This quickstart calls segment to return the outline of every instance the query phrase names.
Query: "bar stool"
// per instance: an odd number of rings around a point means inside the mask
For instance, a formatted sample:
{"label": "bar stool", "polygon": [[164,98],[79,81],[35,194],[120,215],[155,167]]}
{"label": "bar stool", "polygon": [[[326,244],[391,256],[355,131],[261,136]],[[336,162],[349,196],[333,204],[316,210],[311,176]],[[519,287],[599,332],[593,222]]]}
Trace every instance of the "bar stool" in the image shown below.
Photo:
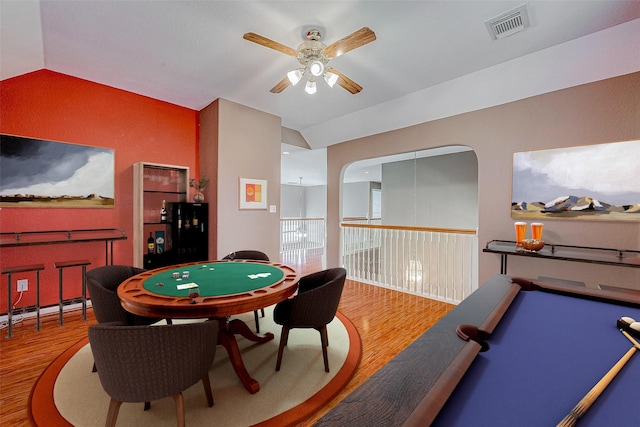
{"label": "bar stool", "polygon": [[82,266],[82,294],[81,298],[83,319],[87,321],[86,312],[86,266],[92,263],[87,260],[76,260],[74,261],[62,261],[54,262],[54,267],[59,269],[59,325],[63,326],[63,308],[64,302],[72,301],[76,299],[63,300],[63,272],[64,268]]}
{"label": "bar stool", "polygon": [[7,338],[12,338],[12,317],[13,313],[12,302],[12,274],[17,273],[36,271],[36,331],[40,331],[40,285],[39,274],[41,270],[44,270],[44,264],[34,264],[30,265],[9,267],[3,268],[1,274],[8,274],[8,333]]}

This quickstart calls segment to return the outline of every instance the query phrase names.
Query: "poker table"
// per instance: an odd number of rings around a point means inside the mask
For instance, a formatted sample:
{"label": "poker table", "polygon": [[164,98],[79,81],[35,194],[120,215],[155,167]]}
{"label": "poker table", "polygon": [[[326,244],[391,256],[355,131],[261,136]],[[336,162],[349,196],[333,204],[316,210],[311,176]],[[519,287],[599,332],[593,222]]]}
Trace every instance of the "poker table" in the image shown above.
{"label": "poker table", "polygon": [[630,350],[635,345],[618,329],[617,320],[625,315],[640,321],[640,292],[631,290],[603,290],[495,275],[430,329],[319,420],[315,426],[347,425],[460,426],[554,426],[560,423],[614,365],[630,353],[625,364],[579,420],[577,426],[640,426],[640,350]]}
{"label": "poker table", "polygon": [[168,319],[187,319],[210,318],[218,319],[220,330],[218,337],[218,344],[223,345],[227,351],[233,367],[247,390],[251,393],[259,392],[259,383],[250,376],[243,363],[235,335],[239,334],[248,339],[260,343],[272,340],[274,336],[271,332],[260,335],[255,334],[245,323],[238,319],[229,319],[232,315],[254,311],[277,303],[290,297],[296,292],[300,276],[293,268],[278,263],[258,261],[234,260],[185,263],[146,271],[128,279],[118,287],[118,294],[122,305],[127,311],[141,316]]}

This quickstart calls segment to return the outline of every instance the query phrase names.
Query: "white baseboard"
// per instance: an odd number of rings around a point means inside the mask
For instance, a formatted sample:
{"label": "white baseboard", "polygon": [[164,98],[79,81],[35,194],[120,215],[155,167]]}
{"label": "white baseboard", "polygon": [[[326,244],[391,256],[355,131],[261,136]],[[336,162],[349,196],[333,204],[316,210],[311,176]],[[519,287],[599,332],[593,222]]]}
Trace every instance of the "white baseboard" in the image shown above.
{"label": "white baseboard", "polygon": [[[36,311],[34,310],[23,313],[14,313],[13,318],[14,324],[17,319],[23,320],[29,318],[36,318]],[[40,312],[41,316],[45,315],[59,312],[59,305],[53,305],[51,306],[41,307]],[[82,309],[82,303],[73,303],[75,304],[63,305],[63,312],[74,310]],[[4,314],[0,316],[0,323],[4,323],[8,322],[8,314]],[[91,307],[91,301],[87,299],[87,308]]]}

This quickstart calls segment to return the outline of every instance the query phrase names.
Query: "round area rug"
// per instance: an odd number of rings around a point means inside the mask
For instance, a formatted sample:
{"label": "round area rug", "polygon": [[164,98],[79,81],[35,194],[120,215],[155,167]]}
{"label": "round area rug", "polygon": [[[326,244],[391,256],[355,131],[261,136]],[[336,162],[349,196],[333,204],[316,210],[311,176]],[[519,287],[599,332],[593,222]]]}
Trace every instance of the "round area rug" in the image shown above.
{"label": "round area rug", "polygon": [[[184,391],[185,420],[187,425],[227,427],[248,426],[281,426],[295,424],[316,412],[342,390],[352,377],[360,361],[362,348],[359,335],[353,324],[339,312],[328,326],[329,345],[328,349],[330,372],[325,374],[319,333],[313,329],[294,329],[290,332],[288,344],[284,351],[281,370],[276,372],[275,367],[281,327],[273,322],[272,307],[265,308],[265,317],[260,319],[260,330],[273,332],[276,338],[260,345],[238,336],[238,342],[244,362],[251,376],[260,383],[260,391],[252,395],[243,387],[230,364],[225,349],[218,345],[215,359],[209,372],[215,405],[211,409],[207,406],[201,381]],[[110,399],[102,388],[97,373],[92,373],[93,359],[88,339],[83,339],[60,355],[43,373],[32,389],[29,401],[29,415],[33,424],[39,426],[67,426],[88,427],[104,425]],[[143,403],[122,403],[116,425],[164,427],[175,426],[176,420],[174,399],[167,398],[152,402],[149,411],[143,411]],[[233,317],[241,318],[254,330],[253,312]]]}

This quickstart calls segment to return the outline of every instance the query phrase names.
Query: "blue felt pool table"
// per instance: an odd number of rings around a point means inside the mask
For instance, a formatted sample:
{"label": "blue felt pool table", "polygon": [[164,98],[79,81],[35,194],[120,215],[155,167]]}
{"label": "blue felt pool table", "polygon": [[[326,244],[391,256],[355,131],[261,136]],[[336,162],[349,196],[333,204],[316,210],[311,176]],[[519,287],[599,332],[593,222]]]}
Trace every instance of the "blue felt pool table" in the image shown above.
{"label": "blue felt pool table", "polygon": [[[632,290],[602,290],[495,275],[446,316],[319,420],[316,426],[345,425],[400,426],[556,426],[633,345],[617,328],[617,320],[624,315],[640,321],[640,292]],[[578,426],[640,426],[640,350],[637,350],[609,385],[578,422]],[[476,340],[466,338],[470,328],[475,330]]]}
{"label": "blue felt pool table", "polygon": [[[534,285],[533,289],[519,292],[494,330],[484,341],[489,349],[478,354],[433,424],[437,426],[471,425],[504,426],[546,425],[551,426],[558,424],[591,389],[634,345],[617,327],[617,320],[625,315],[640,321],[640,307],[629,306],[600,298],[580,298],[574,293],[559,293]],[[579,426],[640,426],[640,351],[636,350],[624,366],[579,420]]]}

